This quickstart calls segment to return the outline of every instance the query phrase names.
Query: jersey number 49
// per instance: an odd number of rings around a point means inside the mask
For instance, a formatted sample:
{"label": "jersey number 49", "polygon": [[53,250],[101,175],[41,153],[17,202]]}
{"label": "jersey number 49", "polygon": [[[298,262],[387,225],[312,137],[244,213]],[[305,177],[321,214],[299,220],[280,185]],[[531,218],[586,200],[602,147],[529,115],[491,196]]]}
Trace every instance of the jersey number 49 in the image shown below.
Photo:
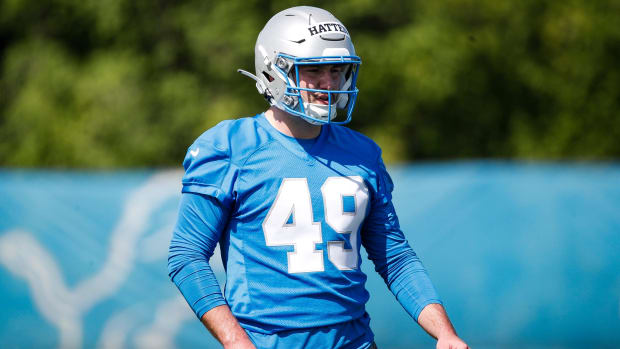
{"label": "jersey number 49", "polygon": [[[323,255],[323,250],[316,250],[316,244],[323,243],[323,239],[320,222],[314,222],[311,196],[306,178],[284,178],[281,184],[276,197],[262,225],[267,246],[293,246],[293,251],[288,253],[288,273],[321,272],[325,270]],[[344,241],[327,241],[328,260],[340,270],[349,270],[356,269],[358,265],[358,256],[357,243],[358,233],[365,216],[368,203],[368,190],[361,177],[357,176],[347,177],[328,177],[321,187],[325,221],[333,230],[341,234],[348,234],[351,249],[345,248]],[[344,203],[346,198],[353,198],[354,208],[345,210]]]}

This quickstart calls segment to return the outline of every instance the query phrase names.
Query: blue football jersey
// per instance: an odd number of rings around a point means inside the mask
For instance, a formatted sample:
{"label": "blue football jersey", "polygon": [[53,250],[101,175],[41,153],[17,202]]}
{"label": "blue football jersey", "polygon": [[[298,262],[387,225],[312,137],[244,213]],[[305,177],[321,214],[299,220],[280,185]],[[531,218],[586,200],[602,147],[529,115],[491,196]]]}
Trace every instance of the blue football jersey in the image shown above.
{"label": "blue football jersey", "polygon": [[415,319],[425,304],[439,302],[423,268],[401,232],[391,202],[392,183],[382,162],[380,148],[366,137],[345,127],[334,125],[323,126],[319,137],[310,141],[285,136],[271,126],[263,113],[254,117],[222,122],[199,137],[190,147],[184,162],[183,192],[199,194],[212,198],[227,211],[227,220],[205,238],[219,241],[226,273],[225,298],[233,313],[243,327],[252,331],[269,334],[292,329],[311,328],[341,323],[362,317],[369,295],[365,288],[366,276],[361,270],[360,248],[363,244],[378,271],[401,302]]}

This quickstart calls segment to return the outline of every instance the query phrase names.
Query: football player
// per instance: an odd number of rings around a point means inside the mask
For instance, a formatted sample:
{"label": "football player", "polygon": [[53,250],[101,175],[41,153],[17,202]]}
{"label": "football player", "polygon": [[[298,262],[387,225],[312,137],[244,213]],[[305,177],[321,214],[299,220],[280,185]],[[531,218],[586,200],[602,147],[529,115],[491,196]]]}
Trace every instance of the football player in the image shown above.
{"label": "football player", "polygon": [[[438,339],[437,348],[468,348],[457,335],[423,266],[403,235],[391,199],[393,184],[382,161],[380,148],[370,139],[341,125],[350,121],[358,94],[356,83],[361,62],[357,55],[346,27],[330,13],[318,8],[302,6],[285,10],[272,17],[260,33],[255,46],[255,74],[240,71],[255,80],[257,89],[271,105],[268,110],[253,117],[224,121],[204,133],[190,146],[183,164],[185,169],[179,215],[169,250],[169,275],[199,318],[225,348],[375,348],[374,336],[369,326],[370,319],[365,309],[369,294],[365,288],[366,276],[361,270],[360,246],[364,246],[377,271],[406,311],[429,333]],[[224,295],[209,265],[209,261],[218,242],[227,277]]]}

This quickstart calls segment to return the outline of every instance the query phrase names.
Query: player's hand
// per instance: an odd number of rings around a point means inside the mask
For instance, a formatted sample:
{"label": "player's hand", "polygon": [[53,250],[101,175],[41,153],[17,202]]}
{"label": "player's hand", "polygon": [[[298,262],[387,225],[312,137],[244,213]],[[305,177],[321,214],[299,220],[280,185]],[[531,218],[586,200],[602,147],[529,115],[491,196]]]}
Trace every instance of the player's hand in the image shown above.
{"label": "player's hand", "polygon": [[455,335],[448,335],[450,336],[445,336],[438,338],[437,344],[436,347],[438,349],[469,349],[469,346],[457,336]]}

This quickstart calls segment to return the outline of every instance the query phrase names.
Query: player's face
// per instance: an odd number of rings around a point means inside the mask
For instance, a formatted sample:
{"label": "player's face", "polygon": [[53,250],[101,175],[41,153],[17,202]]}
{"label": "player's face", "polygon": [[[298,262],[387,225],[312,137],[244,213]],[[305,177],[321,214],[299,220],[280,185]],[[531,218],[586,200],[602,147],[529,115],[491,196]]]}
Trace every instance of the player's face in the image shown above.
{"label": "player's face", "polygon": [[[344,76],[346,65],[340,64],[333,65],[303,65],[298,67],[299,71],[300,87],[305,88],[331,90],[339,90],[344,82]],[[306,102],[311,103],[327,105],[328,103],[328,95],[325,93],[306,91],[301,91],[301,96]],[[336,102],[332,96],[332,105]]]}

